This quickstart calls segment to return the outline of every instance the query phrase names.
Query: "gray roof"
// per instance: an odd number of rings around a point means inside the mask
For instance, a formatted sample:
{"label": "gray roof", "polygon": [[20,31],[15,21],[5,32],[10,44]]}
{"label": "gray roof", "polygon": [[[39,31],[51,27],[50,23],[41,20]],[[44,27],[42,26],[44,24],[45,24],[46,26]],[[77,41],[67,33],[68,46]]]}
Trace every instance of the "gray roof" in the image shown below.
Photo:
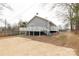
{"label": "gray roof", "polygon": [[52,25],[57,26],[55,24],[48,20],[44,18],[38,16],[34,16],[27,24],[29,24],[33,19],[37,17],[38,18],[39,18],[48,22]]}

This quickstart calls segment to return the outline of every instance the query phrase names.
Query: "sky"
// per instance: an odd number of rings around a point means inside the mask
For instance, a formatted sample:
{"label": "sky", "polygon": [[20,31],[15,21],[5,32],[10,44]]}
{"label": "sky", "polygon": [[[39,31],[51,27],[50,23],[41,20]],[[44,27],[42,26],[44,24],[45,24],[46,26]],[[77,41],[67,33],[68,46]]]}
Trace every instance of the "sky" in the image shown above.
{"label": "sky", "polygon": [[[56,8],[52,10],[49,10],[49,9],[52,5],[52,3],[48,3],[45,7],[43,4],[43,3],[36,3],[36,0],[34,3],[34,0],[27,0],[29,1],[23,0],[4,0],[6,1],[2,0],[4,1],[1,3],[6,3],[14,9],[12,11],[7,9],[8,8],[4,8],[4,10],[2,11],[4,15],[0,17],[2,17],[4,20],[6,17],[7,22],[11,24],[12,25],[13,25],[19,22],[20,21],[27,21],[28,23],[29,19],[30,21],[32,17],[33,18],[36,14],[37,13],[39,14],[37,15],[48,20],[56,24],[57,25],[62,25],[62,22],[58,20],[60,19],[56,17],[56,11],[57,9]],[[45,4],[46,3],[44,3],[44,4]]]}

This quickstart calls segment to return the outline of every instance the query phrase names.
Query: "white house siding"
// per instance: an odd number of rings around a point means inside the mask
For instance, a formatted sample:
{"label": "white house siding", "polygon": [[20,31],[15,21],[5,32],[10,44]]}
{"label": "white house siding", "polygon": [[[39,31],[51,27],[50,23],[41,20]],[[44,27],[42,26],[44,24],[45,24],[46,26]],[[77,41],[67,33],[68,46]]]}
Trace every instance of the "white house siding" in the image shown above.
{"label": "white house siding", "polygon": [[26,28],[20,28],[20,31],[58,31],[57,27],[55,25],[48,23],[50,22],[46,20],[37,16],[36,16],[28,23]]}
{"label": "white house siding", "polygon": [[43,27],[37,26],[39,27],[36,26],[34,27],[27,27],[26,30],[29,31],[46,31],[49,30],[45,27]]}
{"label": "white house siding", "polygon": [[20,31],[48,31],[48,29],[44,27],[38,27],[34,26],[36,27],[32,27],[24,28],[19,28]]}
{"label": "white house siding", "polygon": [[55,26],[51,26],[50,31],[59,31],[58,27]]}
{"label": "white house siding", "polygon": [[[48,20],[47,22],[46,20],[36,16],[36,18],[35,16],[27,26],[27,31],[47,31],[51,28],[48,27],[51,27]],[[51,29],[56,26],[54,25],[53,24]],[[55,30],[55,29],[56,28],[52,29]]]}
{"label": "white house siding", "polygon": [[25,27],[21,27],[20,26],[19,31],[26,31],[26,28]]}
{"label": "white house siding", "polygon": [[29,23],[27,27],[35,27],[33,26],[39,27],[37,26],[42,27],[48,27],[47,24],[48,26],[47,21],[44,20],[38,17],[34,17],[32,21]]}

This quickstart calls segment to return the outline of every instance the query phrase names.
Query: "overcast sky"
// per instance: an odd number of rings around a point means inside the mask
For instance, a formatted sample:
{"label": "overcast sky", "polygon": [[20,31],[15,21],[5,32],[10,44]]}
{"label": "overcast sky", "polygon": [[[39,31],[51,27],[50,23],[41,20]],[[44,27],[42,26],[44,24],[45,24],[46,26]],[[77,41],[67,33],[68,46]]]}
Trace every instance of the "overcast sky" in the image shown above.
{"label": "overcast sky", "polygon": [[36,13],[40,13],[37,15],[40,16],[40,17],[48,19],[48,20],[53,22],[57,25],[60,25],[61,23],[62,22],[58,20],[60,19],[56,17],[56,10],[58,9],[55,9],[51,11],[49,10],[52,5],[52,3],[48,3],[47,5],[43,5],[43,3],[36,3],[32,0],[27,0],[29,1],[23,0],[6,0],[1,3],[6,3],[12,7],[13,9],[13,11],[7,10],[9,9],[4,8],[3,14],[5,15],[1,17],[5,17],[10,24],[14,24],[21,20],[23,21],[27,21],[32,20],[30,19],[36,15]]}

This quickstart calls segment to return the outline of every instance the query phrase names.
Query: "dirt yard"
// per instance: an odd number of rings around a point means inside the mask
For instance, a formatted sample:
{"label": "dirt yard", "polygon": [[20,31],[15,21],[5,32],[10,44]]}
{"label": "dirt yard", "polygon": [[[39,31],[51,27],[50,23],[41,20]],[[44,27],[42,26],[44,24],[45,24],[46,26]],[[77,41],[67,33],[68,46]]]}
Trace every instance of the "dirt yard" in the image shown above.
{"label": "dirt yard", "polygon": [[18,56],[18,55],[21,56],[19,55],[24,56],[29,56],[27,55],[34,56],[60,56],[64,55],[65,56],[76,55],[75,50],[73,48],[62,46],[62,44],[58,41],[54,40],[57,38],[53,37],[48,37],[44,36],[40,37],[42,36],[38,37],[40,36],[32,37],[27,37],[15,36],[12,36],[8,37],[1,37],[0,40],[0,55],[2,56],[3,55],[7,55],[12,56],[10,55],[15,56],[13,55]]}

